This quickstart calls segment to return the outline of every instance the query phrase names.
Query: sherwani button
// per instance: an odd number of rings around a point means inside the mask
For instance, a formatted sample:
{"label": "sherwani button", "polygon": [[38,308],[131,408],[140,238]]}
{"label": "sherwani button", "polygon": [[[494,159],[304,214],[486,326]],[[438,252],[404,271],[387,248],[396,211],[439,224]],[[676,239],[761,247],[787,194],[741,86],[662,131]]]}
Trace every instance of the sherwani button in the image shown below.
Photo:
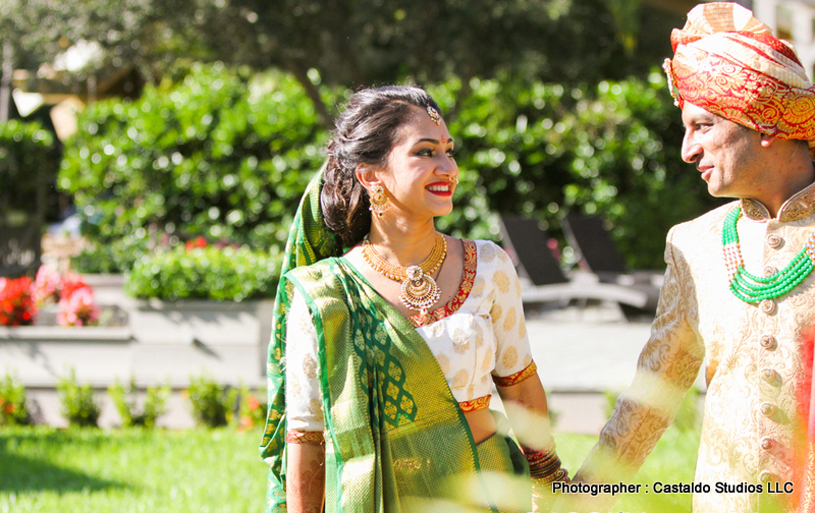
{"label": "sherwani button", "polygon": [[761,370],[761,379],[768,383],[775,381],[777,374],[775,370],[769,368],[765,368]]}
{"label": "sherwani button", "polygon": [[775,412],[775,406],[770,403],[766,402],[761,404],[760,409],[761,413],[765,416],[767,417],[771,417]]}
{"label": "sherwani button", "polygon": [[764,483],[768,483],[771,481],[773,481],[775,476],[770,472],[765,470],[760,473],[759,476],[760,481]]}
{"label": "sherwani button", "polygon": [[769,437],[765,437],[760,440],[760,445],[762,449],[766,451],[770,451],[774,448],[776,444],[775,440]]}
{"label": "sherwani button", "polygon": [[774,300],[770,299],[764,299],[759,303],[759,307],[762,312],[768,315],[770,315],[774,313],[776,309],[776,304]]}
{"label": "sherwani button", "polygon": [[765,239],[768,246],[772,248],[777,248],[781,245],[782,241],[782,238],[776,234],[768,234]]}
{"label": "sherwani button", "polygon": [[769,349],[774,348],[775,344],[775,338],[771,335],[765,335],[761,336],[760,341],[761,346],[765,348],[765,349]]}

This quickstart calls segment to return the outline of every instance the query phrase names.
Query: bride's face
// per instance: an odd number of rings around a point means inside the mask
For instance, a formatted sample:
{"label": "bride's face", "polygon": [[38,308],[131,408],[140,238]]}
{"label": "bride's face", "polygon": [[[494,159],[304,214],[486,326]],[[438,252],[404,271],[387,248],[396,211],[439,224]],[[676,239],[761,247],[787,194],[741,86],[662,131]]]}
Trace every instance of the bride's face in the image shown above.
{"label": "bride's face", "polygon": [[444,122],[437,124],[424,109],[413,107],[413,114],[408,121],[399,128],[396,143],[389,153],[386,165],[378,174],[388,194],[394,211],[413,217],[435,217],[449,214],[453,207],[452,198],[459,172],[458,167],[453,156],[454,143]]}

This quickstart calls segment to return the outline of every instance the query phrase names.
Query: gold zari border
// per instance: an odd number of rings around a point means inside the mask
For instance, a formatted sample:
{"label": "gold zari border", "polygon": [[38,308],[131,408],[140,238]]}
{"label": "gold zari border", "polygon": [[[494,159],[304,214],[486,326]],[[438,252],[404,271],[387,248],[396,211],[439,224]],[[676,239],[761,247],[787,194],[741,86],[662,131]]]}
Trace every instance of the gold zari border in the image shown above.
{"label": "gold zari border", "polygon": [[494,383],[498,386],[502,386],[503,387],[516,385],[527,379],[536,373],[537,369],[536,365],[533,361],[529,366],[518,372],[506,377],[493,376]]}

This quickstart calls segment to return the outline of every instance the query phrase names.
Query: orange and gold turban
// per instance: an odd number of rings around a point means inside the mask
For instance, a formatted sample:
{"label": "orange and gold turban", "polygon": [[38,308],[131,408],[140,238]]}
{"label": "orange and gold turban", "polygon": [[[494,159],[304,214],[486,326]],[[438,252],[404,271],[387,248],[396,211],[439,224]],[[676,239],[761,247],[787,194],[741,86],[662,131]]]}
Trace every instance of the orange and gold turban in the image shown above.
{"label": "orange and gold turban", "polygon": [[714,2],[698,5],[688,13],[688,19],[683,29],[673,29],[671,40],[675,54],[673,60],[667,58],[664,65],[673,97],[680,108],[687,102],[742,125],[779,138],[807,140],[815,158],[815,90],[792,47],[772,35],[770,28],[755,18],[749,10],[734,3]]}

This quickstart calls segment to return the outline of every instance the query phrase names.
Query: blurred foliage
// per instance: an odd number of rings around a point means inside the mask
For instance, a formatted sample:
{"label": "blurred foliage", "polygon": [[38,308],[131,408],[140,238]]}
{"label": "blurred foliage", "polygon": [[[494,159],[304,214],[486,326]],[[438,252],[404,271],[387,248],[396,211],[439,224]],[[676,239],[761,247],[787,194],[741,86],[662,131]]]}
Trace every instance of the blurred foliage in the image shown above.
{"label": "blurred foliage", "polygon": [[27,396],[25,387],[17,381],[17,377],[8,372],[0,383],[0,426],[28,425],[32,423],[31,415],[27,405]]}
{"label": "blurred foliage", "polygon": [[264,298],[273,298],[278,283],[282,257],[274,247],[272,252],[264,251],[256,252],[244,247],[237,249],[229,246],[221,248],[211,247],[188,250],[179,248],[168,251],[160,251],[139,260],[128,275],[124,290],[130,295],[139,298],[155,298],[164,300],[203,299],[219,301],[239,301]]}
{"label": "blurred foliage", "polygon": [[[603,81],[596,86],[567,88],[562,85],[471,79],[468,95],[459,94],[464,88],[456,80],[430,90],[446,109],[453,109],[455,116],[446,118],[452,135],[458,142],[457,160],[462,172],[462,184],[456,194],[457,212],[441,221],[469,232],[483,233],[483,212],[516,213],[540,219],[542,226],[563,240],[559,222],[570,211],[601,215],[614,227],[612,235],[631,268],[663,268],[662,256],[666,234],[671,225],[694,217],[721,202],[709,197],[698,174],[679,158],[683,132],[679,110],[674,107],[662,74],[653,71],[647,80]],[[498,227],[490,225],[494,236]]]}
{"label": "blurred foliage", "polygon": [[263,427],[266,421],[267,414],[266,391],[262,390],[253,391],[245,385],[239,386],[238,425],[238,429],[243,431]]}
{"label": "blurred foliage", "polygon": [[16,69],[26,69],[36,71],[41,64],[50,63],[72,45],[85,41],[99,42],[101,53],[89,62],[85,69],[75,69],[71,71],[81,77],[97,72],[107,66],[119,67],[127,63],[135,64],[144,72],[150,73],[153,60],[162,57],[158,51],[166,35],[160,32],[159,12],[153,4],[161,3],[156,0],[78,0],[70,2],[56,2],[52,0],[4,0],[0,5],[0,28],[13,46]]}
{"label": "blurred foliage", "polygon": [[99,273],[114,274],[123,273],[131,269],[138,258],[144,254],[144,249],[137,247],[127,247],[118,241],[110,244],[100,244],[92,243],[83,248],[79,254],[70,257],[71,268],[79,274],[94,274]]}
{"label": "blurred foliage", "polygon": [[[27,222],[27,217],[11,213],[24,213],[33,214],[40,201],[37,191],[38,183],[43,182],[51,187],[55,180],[60,160],[60,153],[53,134],[45,129],[37,122],[29,123],[12,120],[4,124],[0,123],[0,226],[6,223],[14,224]],[[20,220],[15,222],[16,217]]]}
{"label": "blurred foliage", "polygon": [[[440,82],[452,76],[493,78],[508,72],[522,78],[572,83],[624,77],[632,73],[647,73],[649,66],[659,62],[671,51],[667,35],[672,27],[681,25],[682,21],[633,1],[628,9],[612,9],[619,1],[597,0],[446,0],[404,2],[393,0],[354,0],[330,3],[320,0],[196,0],[165,15],[169,29],[178,34],[187,34],[196,44],[197,58],[219,59],[236,64],[248,64],[258,69],[277,67],[292,72],[306,87],[317,78],[327,83],[359,86],[411,78],[424,83]],[[640,23],[650,28],[639,42],[637,28]]]}
{"label": "blurred foliage", "polygon": [[199,235],[260,248],[274,246],[284,241],[300,196],[312,173],[319,168],[322,158],[319,151],[327,138],[301,88],[289,75],[273,72],[258,75],[227,69],[220,65],[197,65],[181,83],[147,87],[139,101],[110,101],[93,104],[81,114],[80,131],[67,143],[58,183],[61,188],[72,193],[83,220],[83,233],[99,244],[120,244],[127,248],[152,248],[164,233],[174,237],[170,243]]}
{"label": "blurred foliage", "polygon": [[467,84],[472,77],[493,78],[509,73],[518,78],[573,84],[645,75],[649,68],[670,54],[669,29],[682,25],[684,19],[633,0],[415,0],[411,2],[392,0],[84,0],[64,3],[51,0],[7,0],[0,4],[0,26],[13,46],[17,67],[36,72],[41,64],[54,62],[71,47],[94,46],[93,57],[72,75],[78,79],[133,65],[148,82],[155,83],[196,61],[211,62],[219,60],[232,65],[247,65],[259,71],[274,68],[288,71],[302,84],[326,127],[331,119],[330,103],[324,103],[316,88],[320,82],[354,88],[409,79],[434,84],[459,75]]}
{"label": "blurred foliage", "polygon": [[205,375],[190,378],[190,387],[185,391],[191,403],[193,416],[200,425],[213,428],[226,426],[233,419],[237,405],[239,390],[225,385],[220,385],[213,379]]}
{"label": "blurred foliage", "polygon": [[[79,133],[69,142],[59,179],[60,188],[71,193],[84,220],[83,231],[97,246],[77,259],[90,270],[121,271],[165,240],[171,246],[197,236],[260,248],[281,245],[301,190],[321,162],[327,127],[338,110],[342,88],[397,82],[426,83],[445,107],[451,131],[459,143],[463,182],[457,193],[458,210],[438,223],[440,229],[464,236],[498,239],[496,212],[517,212],[533,216],[563,242],[558,221],[571,209],[604,215],[630,267],[660,268],[665,234],[672,223],[691,218],[718,203],[703,191],[703,182],[678,159],[682,128],[660,77],[648,71],[670,53],[669,32],[684,20],[638,1],[594,0],[442,0],[433,1],[357,0],[330,3],[319,0],[83,0],[64,4],[47,0],[10,0],[0,5],[0,25],[13,47],[16,67],[37,71],[43,63],[67,63],[66,52],[91,47],[93,56],[79,69],[57,75],[67,82],[134,66],[149,83],[140,99],[92,104],[81,117]],[[47,159],[50,151],[20,151],[18,159]],[[25,202],[26,188],[15,183],[13,196]],[[4,161],[0,158],[0,206],[3,198]]]}
{"label": "blurred foliage", "polygon": [[71,426],[84,427],[98,427],[98,420],[101,412],[101,408],[94,398],[94,391],[90,384],[79,385],[77,381],[75,370],[71,369],[70,374],[66,377],[58,378],[56,386],[59,400],[62,406],[62,414]]}
{"label": "blurred foliage", "polygon": [[137,406],[137,397],[138,390],[135,384],[135,378],[131,377],[130,383],[126,386],[119,383],[118,379],[108,388],[108,392],[121,418],[123,427],[142,426],[149,428],[155,427],[156,419],[166,411],[166,404],[172,390],[169,385],[158,387],[147,387],[142,407]]}
{"label": "blurred foliage", "polygon": [[[233,0],[226,2],[200,0],[193,16],[174,18],[174,23],[197,28],[197,40],[208,58],[249,64],[256,68],[279,67],[292,73],[304,86],[324,119],[326,115],[315,89],[321,83],[356,87],[407,80],[425,84],[438,83],[457,77],[462,79],[464,95],[472,78],[551,82],[568,84],[595,83],[604,79],[622,79],[630,75],[645,76],[650,68],[671,53],[668,35],[673,27],[682,25],[683,20],[632,1],[627,9],[614,8],[618,0],[454,0],[403,2],[392,0],[358,0],[326,3],[320,0]],[[650,28],[639,34],[638,26]],[[242,34],[237,38],[223,34]]]}
{"label": "blurred foliage", "polygon": [[[180,84],[149,88],[141,100],[96,103],[82,115],[79,133],[68,142],[58,184],[74,194],[87,236],[96,243],[95,253],[79,257],[106,269],[129,269],[136,258],[150,249],[177,245],[196,236],[262,249],[282,247],[301,193],[311,175],[321,166],[326,135],[305,92],[290,75],[275,72],[257,75],[216,65],[198,65]],[[559,222],[569,211],[602,215],[613,228],[612,235],[631,268],[661,268],[665,236],[671,225],[694,217],[721,202],[709,197],[698,174],[680,160],[682,129],[679,110],[674,107],[661,72],[652,72],[646,80],[602,81],[595,86],[573,86],[510,79],[453,79],[427,88],[445,110],[447,124],[457,143],[457,160],[462,172],[454,213],[438,220],[438,229],[460,237],[499,239],[498,213],[515,213],[538,218],[544,228],[564,241]],[[320,85],[320,95],[333,105],[347,97]],[[176,283],[160,294],[180,294]],[[157,270],[145,283],[156,282]],[[138,294],[152,295],[148,287]]]}

